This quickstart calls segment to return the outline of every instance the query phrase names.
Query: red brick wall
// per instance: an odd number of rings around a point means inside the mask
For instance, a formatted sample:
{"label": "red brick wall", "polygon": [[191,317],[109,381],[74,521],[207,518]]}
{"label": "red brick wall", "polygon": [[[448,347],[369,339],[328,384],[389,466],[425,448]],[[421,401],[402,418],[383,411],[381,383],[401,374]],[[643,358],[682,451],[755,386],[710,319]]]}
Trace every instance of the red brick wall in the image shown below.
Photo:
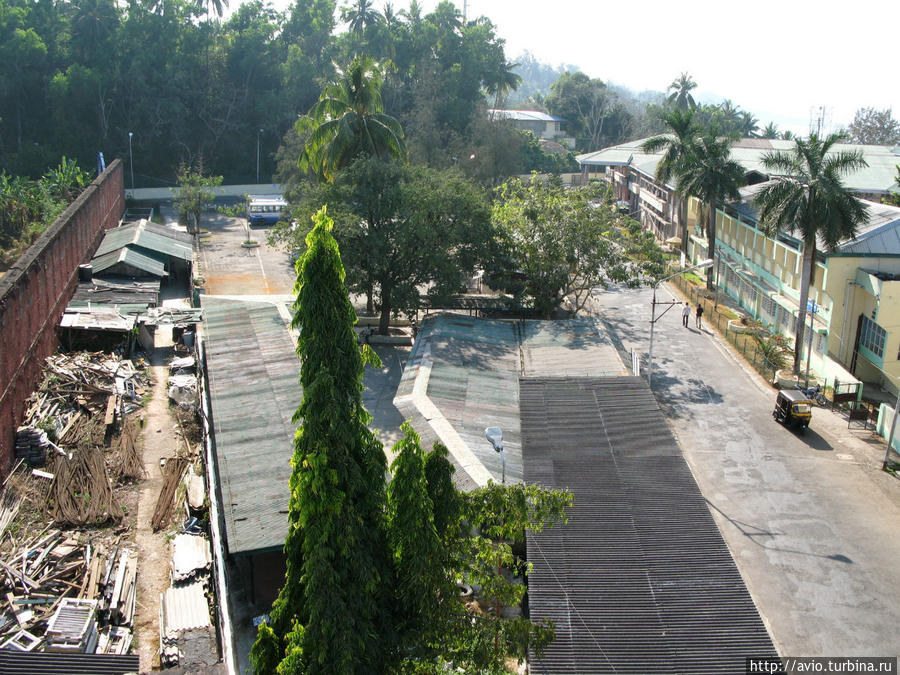
{"label": "red brick wall", "polygon": [[58,323],[75,289],[79,265],[89,261],[105,230],[116,226],[125,210],[123,168],[121,161],[117,159],[69,206],[0,280],[0,477],[5,477],[11,469],[14,455],[15,428],[23,422],[26,400],[39,382],[45,358],[55,352],[58,346]]}

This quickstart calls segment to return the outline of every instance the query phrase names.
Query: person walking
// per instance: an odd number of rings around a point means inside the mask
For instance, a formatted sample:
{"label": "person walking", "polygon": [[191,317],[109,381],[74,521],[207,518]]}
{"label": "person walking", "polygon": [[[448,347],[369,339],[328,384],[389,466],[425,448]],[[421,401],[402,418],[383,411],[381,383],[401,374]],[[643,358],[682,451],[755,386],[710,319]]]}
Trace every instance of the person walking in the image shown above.
{"label": "person walking", "polygon": [[688,302],[684,302],[684,305],[682,313],[682,322],[684,327],[688,327],[690,312],[690,307]]}
{"label": "person walking", "polygon": [[704,310],[702,304],[698,303],[696,311],[696,326],[698,329],[702,329],[702,317]]}

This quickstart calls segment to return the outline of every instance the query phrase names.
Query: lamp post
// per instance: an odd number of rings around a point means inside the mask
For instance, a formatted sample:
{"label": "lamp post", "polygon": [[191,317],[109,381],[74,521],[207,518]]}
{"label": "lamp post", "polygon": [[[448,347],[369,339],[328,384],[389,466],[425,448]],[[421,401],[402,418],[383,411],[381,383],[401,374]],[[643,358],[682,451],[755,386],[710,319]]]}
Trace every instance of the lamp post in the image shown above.
{"label": "lamp post", "polygon": [[132,142],[133,132],[128,132],[129,142],[129,148],[130,168],[131,184],[132,192],[134,189],[134,184],[133,161]]}
{"label": "lamp post", "polygon": [[659,319],[675,304],[679,304],[675,301],[663,302],[658,303],[656,300],[656,288],[663,282],[685,273],[700,269],[711,267],[715,262],[711,259],[707,259],[695,265],[681,270],[658,281],[653,285],[653,295],[651,305],[651,319],[650,342],[648,354],[648,387],[652,387],[652,361],[653,343],[655,322],[658,320],[655,314],[655,309],[657,304],[662,304],[670,306],[660,315]]}
{"label": "lamp post", "polygon": [[502,485],[505,485],[505,456],[503,446],[503,438],[502,429],[498,427],[489,427],[485,429],[485,437],[492,445],[495,451],[499,453],[502,463]]}
{"label": "lamp post", "polygon": [[260,134],[264,131],[261,129],[259,129],[257,135],[256,161],[256,183],[259,184],[260,176]]}

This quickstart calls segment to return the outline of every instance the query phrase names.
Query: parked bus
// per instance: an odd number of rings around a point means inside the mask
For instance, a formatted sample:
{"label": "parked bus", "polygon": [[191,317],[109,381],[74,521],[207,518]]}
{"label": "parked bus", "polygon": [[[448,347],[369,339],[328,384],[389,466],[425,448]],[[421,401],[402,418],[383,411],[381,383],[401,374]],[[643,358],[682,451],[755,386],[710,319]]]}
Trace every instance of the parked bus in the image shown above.
{"label": "parked bus", "polygon": [[271,225],[276,223],[280,220],[283,210],[287,207],[287,203],[281,195],[269,195],[265,196],[250,196],[248,201],[247,216],[250,225]]}

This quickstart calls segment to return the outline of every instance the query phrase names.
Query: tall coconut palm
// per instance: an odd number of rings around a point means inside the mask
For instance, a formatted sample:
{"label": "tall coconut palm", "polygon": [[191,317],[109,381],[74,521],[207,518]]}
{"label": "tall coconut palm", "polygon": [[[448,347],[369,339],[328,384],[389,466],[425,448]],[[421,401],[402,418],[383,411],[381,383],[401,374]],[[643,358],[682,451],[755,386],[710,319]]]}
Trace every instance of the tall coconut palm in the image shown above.
{"label": "tall coconut palm", "polygon": [[642,151],[649,153],[663,152],[663,157],[656,167],[655,178],[662,184],[674,182],[676,189],[678,219],[681,229],[682,249],[686,254],[688,250],[687,215],[686,211],[687,200],[680,195],[678,188],[681,174],[693,153],[692,147],[699,130],[696,124],[693,109],[689,108],[682,109],[677,107],[670,110],[663,110],[659,116],[668,128],[669,134],[650,138],[642,144]]}
{"label": "tall coconut palm", "polygon": [[740,135],[745,138],[755,138],[759,137],[759,120],[748,111],[741,111],[739,114]]}
{"label": "tall coconut palm", "polygon": [[800,358],[809,288],[814,278],[817,243],[819,239],[831,250],[843,240],[855,237],[858,226],[867,220],[867,207],[842,184],[842,176],[868,166],[860,151],[831,152],[833,146],[846,138],[840,134],[831,134],[822,139],[813,133],[808,139],[796,139],[794,149],[789,152],[766,153],[762,159],[763,165],[776,176],[757,194],[755,201],[759,208],[759,221],[767,235],[774,236],[779,231],[796,232],[804,244],[801,273],[800,306],[796,330],[794,372],[799,373]]}
{"label": "tall coconut palm", "polygon": [[498,66],[495,72],[490,74],[485,77],[485,88],[488,94],[494,97],[494,108],[499,109],[503,107],[510,92],[516,90],[522,81],[522,77],[512,71],[520,65],[517,63],[510,63],[504,60]]}
{"label": "tall coconut palm", "polygon": [[324,87],[317,102],[306,116],[297,121],[296,129],[301,136],[308,136],[298,162],[301,170],[314,172],[322,181],[332,181],[336,172],[360,156],[406,159],[406,152],[402,128],[397,120],[383,112],[381,93],[384,76],[381,66],[368,56],[356,57],[345,72],[339,71],[337,79]]}
{"label": "tall coconut palm", "polygon": [[669,85],[668,90],[671,91],[667,100],[676,107],[682,110],[696,107],[696,103],[690,92],[698,86],[688,73],[682,72],[680,76]]}
{"label": "tall coconut palm", "polygon": [[342,19],[348,23],[348,27],[351,32],[355,33],[362,38],[370,27],[377,25],[383,21],[383,16],[373,6],[371,0],[356,0],[355,3],[342,9]]}
{"label": "tall coconut palm", "polygon": [[[740,198],[739,188],[745,184],[745,171],[738,162],[730,158],[731,139],[724,137],[719,137],[715,128],[710,128],[697,138],[692,147],[692,154],[688,159],[680,173],[678,189],[682,197],[692,196],[698,198],[707,205],[707,220],[706,231],[708,246],[707,257],[715,260],[716,230],[716,212],[718,203],[723,200],[734,201]],[[707,289],[713,289],[713,267],[707,270]]]}
{"label": "tall coconut palm", "polygon": [[761,134],[761,138],[766,139],[776,139],[780,138],[780,133],[777,124],[773,122],[769,122],[764,128]]}

